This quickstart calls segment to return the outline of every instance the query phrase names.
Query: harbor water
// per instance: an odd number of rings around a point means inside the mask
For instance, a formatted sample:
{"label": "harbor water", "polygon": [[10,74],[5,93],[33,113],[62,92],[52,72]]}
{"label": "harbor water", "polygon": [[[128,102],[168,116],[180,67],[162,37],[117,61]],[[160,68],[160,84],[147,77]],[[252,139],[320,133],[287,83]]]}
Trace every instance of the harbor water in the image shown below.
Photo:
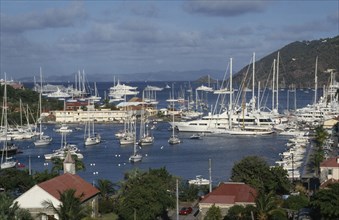
{"label": "harbor water", "polygon": [[[102,138],[102,143],[92,146],[84,146],[84,124],[79,124],[69,125],[74,131],[67,135],[67,142],[76,144],[84,156],[83,161],[87,170],[77,172],[78,174],[89,182],[94,182],[98,179],[108,179],[114,182],[118,182],[122,180],[125,173],[132,169],[136,168],[147,171],[148,169],[165,167],[171,174],[186,179],[194,179],[196,175],[201,175],[207,179],[209,176],[209,159],[211,159],[211,171],[213,184],[215,185],[223,181],[228,181],[231,175],[231,170],[235,163],[239,162],[243,157],[253,155],[261,156],[271,165],[280,158],[279,154],[285,150],[288,137],[276,134],[257,136],[237,136],[227,135],[205,134],[202,139],[190,139],[191,133],[178,133],[182,143],[175,145],[169,145],[167,141],[171,134],[169,130],[169,124],[165,122],[159,122],[152,131],[155,138],[154,144],[149,146],[144,146],[138,150],[143,156],[142,162],[133,164],[129,162],[129,157],[133,152],[133,145],[120,146],[118,139],[115,138],[114,134],[123,128],[123,124],[114,123],[100,124],[95,125],[96,132],[100,134]],[[28,168],[29,163],[31,164],[32,172],[53,168],[53,164],[49,161],[44,159],[44,154],[50,153],[61,147],[61,135],[55,132],[56,125],[47,123],[44,127],[44,132],[52,137],[53,141],[50,145],[41,147],[35,147],[32,140],[18,141],[16,143],[19,147],[22,153],[16,155],[16,159]],[[289,106],[293,109],[295,103],[297,108],[313,103],[313,94],[312,90],[304,91],[298,90],[295,96],[290,94],[286,88],[279,93],[279,111],[282,112]],[[166,101],[169,97],[173,89],[165,89],[158,93],[157,97],[159,104],[158,108],[167,107]],[[136,86],[141,90],[147,85],[163,87],[167,84],[163,82],[143,82],[141,83],[130,83],[127,85]],[[108,89],[113,83],[97,83],[100,95],[103,96]],[[210,94],[208,98],[211,106],[215,103],[215,95]],[[188,83],[181,83],[176,82],[177,92]],[[270,106],[270,95],[267,96],[267,106]],[[175,83],[168,83],[171,87]],[[297,98],[294,102],[293,97]]]}

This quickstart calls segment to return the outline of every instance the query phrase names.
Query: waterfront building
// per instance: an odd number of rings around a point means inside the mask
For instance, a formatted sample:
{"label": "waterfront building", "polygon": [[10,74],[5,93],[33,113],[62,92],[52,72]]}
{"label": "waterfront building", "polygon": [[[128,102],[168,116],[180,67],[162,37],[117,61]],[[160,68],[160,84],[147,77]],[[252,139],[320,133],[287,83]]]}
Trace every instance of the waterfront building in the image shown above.
{"label": "waterfront building", "polygon": [[52,111],[51,113],[55,118],[55,122],[60,123],[75,123],[84,122],[88,121],[88,118],[92,118],[97,122],[110,122],[121,121],[127,118],[128,116],[127,111],[119,110],[102,109],[100,110],[94,110],[82,111],[84,110],[71,111],[65,110],[67,111]]}

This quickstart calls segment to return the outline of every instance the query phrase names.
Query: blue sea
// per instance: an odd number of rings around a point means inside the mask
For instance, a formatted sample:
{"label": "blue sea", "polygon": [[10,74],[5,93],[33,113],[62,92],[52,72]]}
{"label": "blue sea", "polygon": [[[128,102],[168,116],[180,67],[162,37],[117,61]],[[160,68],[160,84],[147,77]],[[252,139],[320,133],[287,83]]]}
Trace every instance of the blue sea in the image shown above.
{"label": "blue sea", "polygon": [[[138,150],[144,157],[142,162],[134,164],[129,163],[128,159],[134,150],[132,145],[124,146],[120,146],[118,141],[114,136],[115,132],[123,128],[123,124],[95,124],[96,132],[101,134],[102,139],[102,143],[92,146],[84,146],[84,124],[70,125],[73,129],[73,132],[67,136],[67,141],[71,143],[77,144],[79,148],[84,156],[84,162],[86,167],[86,171],[79,171],[78,174],[89,182],[94,182],[98,179],[108,179],[115,183],[123,180],[124,174],[130,170],[137,168],[146,171],[151,168],[157,168],[164,167],[173,175],[186,179],[191,179],[198,175],[202,175],[207,179],[209,176],[209,159],[211,159],[211,164],[212,180],[215,185],[223,181],[228,181],[230,177],[232,166],[246,156],[253,155],[257,155],[265,158],[270,165],[274,165],[275,161],[280,159],[279,154],[285,150],[285,144],[287,143],[288,137],[275,134],[260,136],[244,136],[216,135],[208,134],[200,140],[190,139],[191,133],[178,133],[179,137],[183,143],[173,146],[168,144],[167,141],[172,132],[168,130],[169,124],[165,122],[160,122],[152,132],[155,138],[154,144],[150,146],[145,146]],[[53,164],[51,162],[44,159],[44,154],[49,153],[56,149],[60,148],[61,137],[59,133],[54,132],[55,125],[49,124],[44,125],[44,132],[53,137],[53,144],[42,147],[35,147],[32,140],[26,141],[16,141],[22,152],[15,157],[19,162],[25,164],[27,169],[30,159],[33,172],[52,168]],[[312,89],[297,90],[296,95],[286,89],[279,91],[279,111],[282,112],[286,110],[288,105],[292,109],[301,107],[313,103],[314,93]],[[178,92],[187,88],[189,82],[129,82],[128,85],[137,86],[140,91],[139,97],[141,97],[142,90],[148,85],[164,87],[168,84],[175,89],[165,89],[157,94],[157,98],[159,102],[158,108],[167,107],[166,101],[173,91]],[[102,97],[114,83],[106,82],[104,83],[97,83],[99,93]],[[215,105],[216,95],[209,94],[205,97],[208,101],[210,106]],[[267,107],[271,105],[271,96],[267,93],[266,102]],[[248,100],[252,93],[249,93],[247,99]],[[321,89],[317,92],[321,96]],[[194,89],[198,85],[192,85]],[[28,87],[32,85],[24,85]]]}

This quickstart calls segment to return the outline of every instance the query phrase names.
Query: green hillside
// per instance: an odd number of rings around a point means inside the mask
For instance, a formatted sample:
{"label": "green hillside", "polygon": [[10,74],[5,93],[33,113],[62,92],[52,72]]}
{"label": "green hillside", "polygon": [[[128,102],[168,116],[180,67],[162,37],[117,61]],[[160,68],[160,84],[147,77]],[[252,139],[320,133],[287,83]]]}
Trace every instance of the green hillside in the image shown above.
{"label": "green hillside", "polygon": [[[330,77],[330,73],[327,72],[328,69],[336,69],[333,71],[338,72],[339,68],[339,36],[336,37],[311,41],[294,42],[270,54],[258,61],[257,60],[255,66],[256,78],[256,82],[260,81],[262,86],[268,81],[268,85],[271,85],[273,68],[273,60],[277,58],[278,51],[280,51],[279,78],[280,86],[287,87],[293,84],[297,87],[314,87],[315,60],[318,55],[318,88],[328,84]],[[249,70],[247,65],[235,75],[234,80],[237,83],[244,79],[246,72],[249,71],[247,78],[249,81],[252,74],[251,66]],[[337,80],[339,79],[338,74],[336,74]]]}

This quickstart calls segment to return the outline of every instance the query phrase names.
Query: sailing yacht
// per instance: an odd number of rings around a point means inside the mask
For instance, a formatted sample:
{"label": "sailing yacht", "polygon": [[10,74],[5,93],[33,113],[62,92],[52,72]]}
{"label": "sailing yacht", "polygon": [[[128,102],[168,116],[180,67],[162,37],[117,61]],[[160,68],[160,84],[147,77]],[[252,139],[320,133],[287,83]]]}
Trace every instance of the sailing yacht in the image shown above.
{"label": "sailing yacht", "polygon": [[150,133],[149,128],[149,124],[145,122],[147,122],[147,116],[145,116],[145,110],[143,107],[141,115],[140,128],[140,138],[138,142],[139,145],[143,146],[148,145],[152,145],[154,141],[154,138],[152,134]]}
{"label": "sailing yacht", "polygon": [[[142,160],[143,156],[137,152],[137,147],[136,138],[136,134],[135,136],[134,134],[133,141],[133,154],[129,157],[129,161],[133,163],[138,162],[140,162]],[[134,125],[134,128],[133,133],[135,134],[136,132],[136,128]]]}
{"label": "sailing yacht", "polygon": [[148,145],[152,145],[154,141],[154,136],[150,134],[149,129],[149,127],[147,123],[146,125],[142,125],[141,124],[140,129],[142,129],[141,125],[142,126],[146,127],[143,129],[147,131],[143,131],[145,132],[143,134],[141,130],[141,134],[140,139],[138,143],[138,144],[142,146]]}
{"label": "sailing yacht", "polygon": [[101,142],[101,138],[100,134],[95,133],[94,128],[94,120],[88,120],[88,121],[85,126],[85,146],[94,145],[99,144]]}
{"label": "sailing yacht", "polygon": [[172,105],[171,103],[172,113],[172,134],[169,139],[168,142],[169,144],[173,145],[181,143],[181,140],[177,137],[179,136],[175,135],[175,130],[176,128],[174,120],[175,118],[175,105],[174,103],[178,100],[174,99],[174,87],[172,84],[172,93],[173,99],[171,99]]}
{"label": "sailing yacht", "polygon": [[1,164],[0,168],[3,169],[12,168],[16,166],[17,162],[12,159],[14,158],[8,156],[7,147],[8,149],[7,132],[8,128],[7,113],[7,107],[8,109],[7,102],[7,86],[6,77],[5,75],[4,93],[3,99],[4,117],[4,128],[5,138],[3,146],[1,160]]}
{"label": "sailing yacht", "polygon": [[87,98],[89,100],[95,102],[99,102],[101,100],[101,96],[100,98],[97,88],[96,83],[94,83],[94,95],[91,96]]}
{"label": "sailing yacht", "polygon": [[119,139],[120,146],[121,145],[129,145],[134,143],[135,135],[136,137],[135,128],[136,124],[135,123],[135,116],[131,115],[130,116],[127,120],[128,120],[127,123],[125,119],[125,123],[127,124],[123,125],[126,127],[125,131],[126,131],[122,138]]}
{"label": "sailing yacht", "polygon": [[52,159],[53,158],[59,158],[63,160],[65,157],[68,151],[73,155],[77,156],[78,159],[82,159],[84,158],[83,154],[81,154],[79,149],[78,148],[75,144],[71,144],[67,143],[66,138],[67,134],[65,133],[61,133],[61,146],[59,149],[55,150],[51,153],[47,154],[44,154],[45,159],[48,160]]}
{"label": "sailing yacht", "polygon": [[[87,131],[88,129],[87,135],[88,135],[85,139],[85,146],[93,145],[98,144],[101,142],[101,138],[100,134],[96,134],[94,131],[94,121],[89,121],[87,125]],[[91,125],[92,127],[92,133],[91,130]]]}
{"label": "sailing yacht", "polygon": [[171,115],[173,115],[173,119],[172,130],[172,134],[169,139],[168,142],[168,143],[172,145],[179,144],[181,143],[181,141],[177,135],[175,135],[175,128],[174,117],[174,113]]}
{"label": "sailing yacht", "polygon": [[34,143],[35,146],[44,146],[50,144],[52,140],[52,138],[46,135],[43,135],[42,126],[42,116],[41,118],[42,112],[42,78],[41,67],[40,70],[40,74],[41,84],[40,88],[41,88],[39,95],[39,109],[40,113],[39,132],[39,139],[35,140]]}

